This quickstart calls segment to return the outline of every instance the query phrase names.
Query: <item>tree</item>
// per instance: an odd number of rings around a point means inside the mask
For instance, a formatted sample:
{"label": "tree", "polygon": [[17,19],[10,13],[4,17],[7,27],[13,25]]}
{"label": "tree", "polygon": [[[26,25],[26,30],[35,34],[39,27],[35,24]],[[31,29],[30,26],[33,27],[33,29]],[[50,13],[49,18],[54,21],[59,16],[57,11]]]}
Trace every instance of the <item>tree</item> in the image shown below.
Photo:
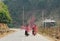
{"label": "tree", "polygon": [[8,28],[7,24],[10,23],[11,23],[12,20],[9,13],[7,6],[2,2],[0,2],[0,30],[5,30],[5,32]]}
{"label": "tree", "polygon": [[2,2],[0,2],[0,23],[10,23],[12,19],[11,19],[7,6]]}
{"label": "tree", "polygon": [[[43,11],[44,12],[45,11],[44,15],[46,18],[50,18],[50,17],[52,14],[51,14],[54,11],[54,13],[55,13],[56,9],[57,11],[60,11],[60,0],[6,0],[4,2],[8,7],[13,19],[13,25],[14,25],[14,27],[17,27],[20,26],[22,24],[22,13],[23,13],[23,6],[24,6],[25,19],[28,20],[30,18],[29,16],[33,15],[33,13],[36,15],[36,17],[38,20],[41,19],[41,15],[43,14],[41,12]],[[60,20],[60,12],[57,13],[59,17]],[[17,24],[15,23],[15,21],[20,25],[17,26]],[[54,16],[55,14],[53,14]],[[40,18],[38,18],[40,16]],[[26,17],[28,17],[26,18]],[[33,12],[34,11],[34,12]],[[53,17],[53,16],[52,16]]]}

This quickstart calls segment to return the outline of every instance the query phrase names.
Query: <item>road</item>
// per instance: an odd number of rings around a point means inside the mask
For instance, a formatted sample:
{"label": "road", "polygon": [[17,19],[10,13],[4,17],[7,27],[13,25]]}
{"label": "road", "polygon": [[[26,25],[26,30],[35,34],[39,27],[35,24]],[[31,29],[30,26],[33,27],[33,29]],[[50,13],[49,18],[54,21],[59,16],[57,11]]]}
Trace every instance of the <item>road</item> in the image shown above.
{"label": "road", "polygon": [[29,35],[30,34],[27,38],[24,34],[24,30],[18,29],[14,29],[17,31],[4,37],[0,39],[0,41],[51,41],[51,40],[44,36],[38,34],[35,36],[32,35],[30,31]]}

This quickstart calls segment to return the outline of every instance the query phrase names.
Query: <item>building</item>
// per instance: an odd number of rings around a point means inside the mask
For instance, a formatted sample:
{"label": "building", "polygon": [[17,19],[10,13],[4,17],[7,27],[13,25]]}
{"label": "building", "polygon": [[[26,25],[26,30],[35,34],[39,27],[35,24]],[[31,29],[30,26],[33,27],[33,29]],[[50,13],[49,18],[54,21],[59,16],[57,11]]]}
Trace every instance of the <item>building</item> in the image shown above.
{"label": "building", "polygon": [[44,19],[46,20],[42,21],[42,25],[45,27],[51,27],[56,25],[56,21],[51,19]]}

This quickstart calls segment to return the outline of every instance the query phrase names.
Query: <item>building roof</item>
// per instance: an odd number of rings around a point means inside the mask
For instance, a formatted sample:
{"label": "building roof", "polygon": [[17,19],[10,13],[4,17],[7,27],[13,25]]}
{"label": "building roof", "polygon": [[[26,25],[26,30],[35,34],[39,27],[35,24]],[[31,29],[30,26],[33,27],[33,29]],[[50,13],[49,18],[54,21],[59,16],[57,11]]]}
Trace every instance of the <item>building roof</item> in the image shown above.
{"label": "building roof", "polygon": [[47,19],[46,19],[42,22],[57,22],[55,20]]}

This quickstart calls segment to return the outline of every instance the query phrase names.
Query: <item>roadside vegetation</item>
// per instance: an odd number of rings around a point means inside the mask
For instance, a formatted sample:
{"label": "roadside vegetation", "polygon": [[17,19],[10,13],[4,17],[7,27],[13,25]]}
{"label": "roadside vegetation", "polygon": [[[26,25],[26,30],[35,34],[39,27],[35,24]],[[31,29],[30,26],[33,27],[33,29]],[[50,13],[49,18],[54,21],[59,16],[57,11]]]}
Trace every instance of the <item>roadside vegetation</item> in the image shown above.
{"label": "roadside vegetation", "polygon": [[39,27],[39,33],[43,35],[47,36],[55,40],[56,41],[60,41],[60,25],[52,27],[48,28],[50,27],[47,27],[43,28],[45,27]]}

